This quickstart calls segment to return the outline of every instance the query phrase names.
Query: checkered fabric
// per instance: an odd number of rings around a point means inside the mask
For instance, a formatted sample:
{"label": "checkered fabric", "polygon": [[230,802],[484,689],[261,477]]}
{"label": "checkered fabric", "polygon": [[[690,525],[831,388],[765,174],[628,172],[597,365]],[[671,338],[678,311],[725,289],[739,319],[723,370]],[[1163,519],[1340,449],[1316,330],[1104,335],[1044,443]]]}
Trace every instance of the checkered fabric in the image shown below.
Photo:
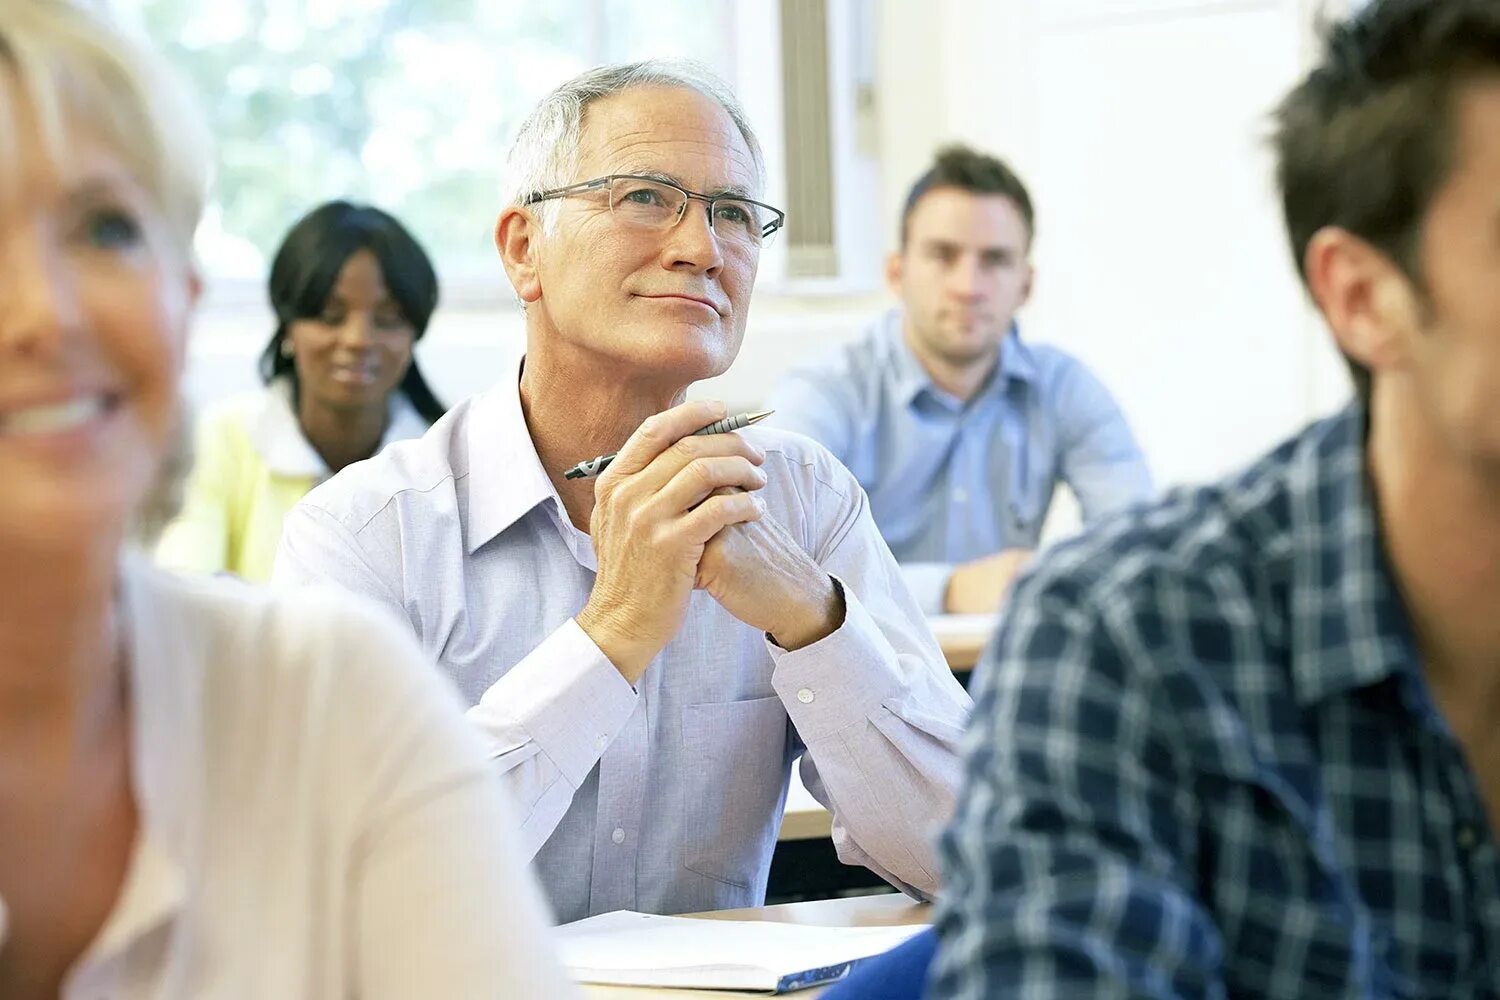
{"label": "checkered fabric", "polygon": [[978,674],[975,719],[967,742],[965,791],[940,847],[946,885],[932,995],[939,998],[1052,997],[1476,998],[1500,996],[1500,860],[1476,782],[1424,682],[1410,623],[1383,554],[1364,466],[1365,413],[1355,406],[1301,434],[1240,475],[1212,487],[1182,491],[1057,550],[1020,584]]}

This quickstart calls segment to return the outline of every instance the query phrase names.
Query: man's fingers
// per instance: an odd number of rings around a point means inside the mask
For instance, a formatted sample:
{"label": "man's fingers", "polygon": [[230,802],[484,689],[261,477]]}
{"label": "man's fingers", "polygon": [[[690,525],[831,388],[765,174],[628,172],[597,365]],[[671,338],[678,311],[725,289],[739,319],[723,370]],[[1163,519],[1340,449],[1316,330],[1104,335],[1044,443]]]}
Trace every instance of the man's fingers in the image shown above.
{"label": "man's fingers", "polygon": [[663,518],[671,518],[698,506],[704,499],[720,490],[753,491],[762,488],[766,482],[766,474],[742,456],[727,456],[696,459],[685,466],[660,490],[650,502]]}
{"label": "man's fingers", "polygon": [[647,418],[628,439],[604,475],[614,478],[632,475],[644,469],[666,450],[685,437],[725,416],[726,410],[723,402],[710,400],[688,401]]}
{"label": "man's fingers", "polygon": [[705,544],[726,526],[760,520],[764,512],[763,504],[752,493],[744,492],[719,493],[709,497],[682,518],[680,528],[686,540],[693,544]]}
{"label": "man's fingers", "polygon": [[763,463],[765,457],[755,446],[738,434],[729,433],[705,436],[690,436],[680,439],[655,458],[645,469],[630,478],[629,493],[643,502],[660,492],[686,468],[696,461],[720,458],[738,458],[756,467]]}

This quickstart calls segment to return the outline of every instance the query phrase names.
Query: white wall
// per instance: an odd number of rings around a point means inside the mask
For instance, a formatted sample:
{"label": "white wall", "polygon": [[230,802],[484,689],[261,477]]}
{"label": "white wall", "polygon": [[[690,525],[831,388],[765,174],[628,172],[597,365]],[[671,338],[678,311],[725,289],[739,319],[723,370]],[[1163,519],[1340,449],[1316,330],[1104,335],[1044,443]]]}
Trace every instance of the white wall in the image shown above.
{"label": "white wall", "polygon": [[[1039,205],[1038,292],[1023,321],[1028,335],[1072,349],[1095,368],[1120,397],[1164,483],[1204,478],[1243,463],[1347,395],[1347,384],[1320,324],[1305,303],[1284,244],[1264,143],[1271,104],[1295,81],[1309,49],[1312,0],[885,0],[879,5],[875,112],[878,189],[863,209],[878,214],[883,251],[894,242],[900,201],[941,140],[961,139],[1008,157],[1029,181]],[[887,303],[880,293],[849,294],[757,294],[743,353],[730,374],[696,389],[746,407],[760,400],[787,364],[852,334]],[[497,293],[485,306],[454,304],[442,310],[419,355],[439,390],[451,401],[495,381],[521,351],[520,313]],[[241,301],[211,305],[203,315],[190,373],[190,394],[198,402],[254,383],[251,361],[271,327],[264,305],[242,293]],[[880,255],[870,246],[859,267],[875,270]],[[751,108],[773,106],[769,94],[759,94]],[[850,284],[878,287],[876,274]]]}

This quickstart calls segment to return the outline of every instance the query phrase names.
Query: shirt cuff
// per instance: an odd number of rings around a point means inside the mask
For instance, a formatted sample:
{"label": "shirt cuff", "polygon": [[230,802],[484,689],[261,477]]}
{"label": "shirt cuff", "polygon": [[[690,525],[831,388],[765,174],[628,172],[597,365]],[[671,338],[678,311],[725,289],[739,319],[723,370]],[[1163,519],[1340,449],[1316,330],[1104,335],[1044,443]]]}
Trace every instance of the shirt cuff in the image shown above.
{"label": "shirt cuff", "polygon": [[567,620],[484,694],[479,706],[515,718],[574,788],[578,788],[634,712],[640,696],[574,619]]}
{"label": "shirt cuff", "polygon": [[946,613],[946,597],[949,581],[955,567],[950,563],[901,563],[900,568],[903,579],[923,612],[929,616]]}
{"label": "shirt cuff", "polygon": [[771,681],[802,741],[809,743],[872,717],[886,701],[906,688],[896,652],[849,587],[839,580],[844,592],[845,616],[842,626],[825,638],[795,651],[786,651],[768,641],[775,664]]}

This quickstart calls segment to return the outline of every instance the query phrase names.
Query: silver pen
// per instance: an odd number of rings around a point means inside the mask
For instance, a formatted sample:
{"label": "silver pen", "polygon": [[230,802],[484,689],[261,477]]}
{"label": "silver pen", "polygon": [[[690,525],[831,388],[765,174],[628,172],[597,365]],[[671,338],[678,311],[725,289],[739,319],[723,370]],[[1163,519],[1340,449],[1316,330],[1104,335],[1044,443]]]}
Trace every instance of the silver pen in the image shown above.
{"label": "silver pen", "polygon": [[[756,423],[775,412],[771,410],[763,410],[726,417],[694,432],[691,436],[702,436],[737,431]],[[581,462],[566,471],[565,478],[570,480],[599,476],[615,459],[618,454],[608,454]]]}

